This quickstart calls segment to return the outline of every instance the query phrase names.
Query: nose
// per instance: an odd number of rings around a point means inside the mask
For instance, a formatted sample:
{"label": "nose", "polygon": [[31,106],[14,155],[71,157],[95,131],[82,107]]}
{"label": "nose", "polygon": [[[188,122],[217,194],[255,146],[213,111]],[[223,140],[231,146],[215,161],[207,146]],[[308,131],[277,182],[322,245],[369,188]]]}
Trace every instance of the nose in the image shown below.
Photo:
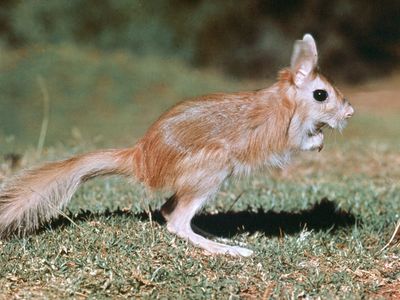
{"label": "nose", "polygon": [[353,107],[349,104],[346,110],[345,117],[346,119],[352,117],[354,113],[354,111]]}

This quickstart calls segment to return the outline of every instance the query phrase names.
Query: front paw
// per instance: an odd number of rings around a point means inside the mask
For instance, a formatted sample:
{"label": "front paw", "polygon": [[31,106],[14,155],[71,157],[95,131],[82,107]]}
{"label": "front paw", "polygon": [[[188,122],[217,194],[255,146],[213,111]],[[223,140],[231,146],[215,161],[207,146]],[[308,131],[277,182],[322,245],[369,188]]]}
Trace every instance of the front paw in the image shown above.
{"label": "front paw", "polygon": [[304,139],[302,144],[301,147],[302,150],[309,151],[316,150],[321,151],[323,147],[323,144],[324,136],[322,132],[320,132],[314,135],[308,136]]}

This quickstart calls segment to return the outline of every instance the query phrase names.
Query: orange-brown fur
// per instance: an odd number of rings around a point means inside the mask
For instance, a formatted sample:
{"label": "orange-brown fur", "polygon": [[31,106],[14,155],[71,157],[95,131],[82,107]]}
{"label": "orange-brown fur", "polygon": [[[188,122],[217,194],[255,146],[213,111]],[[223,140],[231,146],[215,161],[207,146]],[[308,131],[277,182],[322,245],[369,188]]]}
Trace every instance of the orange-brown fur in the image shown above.
{"label": "orange-brown fur", "polygon": [[[226,94],[222,93],[204,96],[178,104],[162,115],[149,129],[133,148],[100,151],[74,157],[63,161],[50,163],[26,172],[10,181],[0,192],[0,237],[15,233],[24,233],[32,231],[58,214],[60,209],[64,208],[81,182],[100,175],[116,174],[133,177],[151,189],[168,191],[173,195],[161,209],[167,221],[167,229],[212,253],[228,253],[232,255],[251,255],[251,250],[221,244],[207,240],[191,230],[190,221],[198,209],[217,192],[223,181],[231,176],[244,175],[267,166],[281,166],[286,163],[290,154],[295,151],[321,149],[323,138],[322,132],[316,132],[317,122],[330,122],[339,128],[342,121],[352,115],[353,110],[336,88],[330,87],[329,82],[316,71],[316,47],[312,36],[307,35],[296,44],[291,69],[283,69],[278,76],[278,82],[269,88],[256,91]],[[307,99],[313,96],[306,87],[323,84],[335,94],[326,104]]]}
{"label": "orange-brown fur", "polygon": [[[180,196],[199,193],[199,188],[205,188],[214,181],[208,177],[204,185],[198,181],[193,182],[189,179],[196,172],[212,173],[224,169],[230,174],[234,172],[236,162],[247,165],[254,169],[262,168],[270,153],[279,153],[288,148],[288,135],[287,128],[296,105],[286,97],[280,95],[279,91],[285,88],[289,82],[282,80],[271,88],[278,91],[273,93],[268,89],[230,94],[214,94],[180,103],[164,114],[153,124],[145,135],[133,148],[129,149],[101,152],[95,152],[99,159],[106,153],[112,153],[113,159],[117,167],[90,171],[79,179],[83,182],[98,175],[117,174],[132,176],[152,189],[168,190]],[[23,174],[11,185],[0,193],[0,211],[11,205],[18,205],[14,209],[23,208],[24,202],[16,203],[9,201],[22,194],[40,193],[41,183],[55,181],[59,176],[73,171],[89,155],[82,155],[64,161],[51,163]],[[32,231],[44,221],[48,221],[48,217],[35,221],[34,228],[29,228],[28,223],[8,224],[14,231],[16,225],[27,226],[27,228],[19,228],[18,231]],[[1,228],[0,230],[8,233],[10,228]],[[196,110],[196,114],[186,112],[191,110]],[[215,185],[220,183],[216,178]]]}
{"label": "orange-brown fur", "polygon": [[[214,94],[191,101],[180,103],[159,118],[137,145],[141,152],[142,161],[138,162],[136,168],[141,169],[139,177],[149,186],[153,188],[171,188],[176,191],[182,187],[176,185],[177,179],[181,176],[185,176],[188,171],[206,166],[208,161],[212,161],[215,167],[219,164],[233,171],[233,159],[251,165],[255,168],[261,166],[269,154],[283,151],[287,145],[287,127],[296,105],[286,98],[280,99],[274,94],[270,94],[265,90],[255,92],[247,92],[232,94]],[[198,116],[185,115],[185,110],[195,107],[205,111]],[[168,123],[176,116],[186,116],[168,129]],[[184,160],[189,160],[190,162],[182,164]]]}

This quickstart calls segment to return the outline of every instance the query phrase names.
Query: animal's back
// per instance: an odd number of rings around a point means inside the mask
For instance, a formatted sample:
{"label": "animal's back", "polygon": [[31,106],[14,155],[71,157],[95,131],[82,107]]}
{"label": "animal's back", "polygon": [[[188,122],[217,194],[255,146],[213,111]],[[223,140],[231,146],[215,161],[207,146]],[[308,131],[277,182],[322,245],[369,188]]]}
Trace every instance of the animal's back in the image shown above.
{"label": "animal's back", "polygon": [[155,188],[172,186],[178,177],[182,175],[183,170],[190,170],[207,167],[213,170],[220,167],[232,171],[237,164],[261,164],[271,150],[271,145],[280,145],[275,141],[271,141],[271,138],[281,139],[280,127],[275,123],[278,114],[275,110],[281,107],[280,99],[276,99],[267,91],[255,91],[229,94],[213,94],[178,104],[156,121],[139,143],[143,153],[142,162],[142,169],[145,173],[146,183]]}

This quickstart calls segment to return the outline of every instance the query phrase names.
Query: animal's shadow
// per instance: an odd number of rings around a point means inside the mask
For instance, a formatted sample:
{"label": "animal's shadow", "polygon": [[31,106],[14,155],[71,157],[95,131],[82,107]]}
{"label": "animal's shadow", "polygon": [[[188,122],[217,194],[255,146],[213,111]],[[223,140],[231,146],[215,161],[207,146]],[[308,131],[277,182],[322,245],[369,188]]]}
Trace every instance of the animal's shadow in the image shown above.
{"label": "animal's shadow", "polygon": [[[192,224],[203,231],[215,236],[224,237],[230,237],[236,234],[243,233],[247,233],[252,234],[256,232],[261,232],[268,236],[280,236],[284,234],[293,234],[299,232],[305,228],[309,230],[334,230],[341,227],[348,227],[355,223],[355,216],[351,213],[338,208],[335,202],[323,198],[320,202],[315,204],[312,208],[296,212],[282,212],[266,211],[259,209],[255,212],[250,209],[236,212],[232,211],[222,212],[214,214],[206,213],[202,213],[198,215],[193,219]],[[96,220],[101,217],[113,218],[122,216],[136,218],[142,220],[149,220],[151,215],[151,220],[163,225],[165,221],[159,210],[154,210],[150,212],[143,212],[135,214],[129,211],[118,209],[114,211],[108,210],[101,212],[82,211],[76,214],[68,213],[66,217],[61,217],[53,221],[49,227],[54,228],[71,225],[71,220],[75,222]]]}

